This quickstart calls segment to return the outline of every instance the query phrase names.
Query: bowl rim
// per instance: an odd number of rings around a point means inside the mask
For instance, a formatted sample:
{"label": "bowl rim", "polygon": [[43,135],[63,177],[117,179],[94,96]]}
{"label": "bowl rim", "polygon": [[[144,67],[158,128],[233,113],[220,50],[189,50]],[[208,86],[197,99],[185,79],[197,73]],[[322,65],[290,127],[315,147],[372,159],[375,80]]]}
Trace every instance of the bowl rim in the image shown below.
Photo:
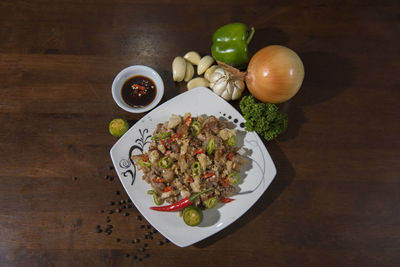
{"label": "bowl rim", "polygon": [[[156,107],[161,100],[163,96],[164,92],[164,84],[163,80],[157,71],[150,67],[145,65],[131,65],[121,70],[115,77],[112,83],[111,89],[113,98],[115,102],[119,107],[128,112],[133,113],[141,113],[146,112]],[[124,76],[132,77],[136,75],[142,75],[152,79],[156,85],[157,89],[155,99],[148,105],[144,107],[137,108],[130,106],[123,101],[121,95],[121,85],[129,78],[124,78]]]}

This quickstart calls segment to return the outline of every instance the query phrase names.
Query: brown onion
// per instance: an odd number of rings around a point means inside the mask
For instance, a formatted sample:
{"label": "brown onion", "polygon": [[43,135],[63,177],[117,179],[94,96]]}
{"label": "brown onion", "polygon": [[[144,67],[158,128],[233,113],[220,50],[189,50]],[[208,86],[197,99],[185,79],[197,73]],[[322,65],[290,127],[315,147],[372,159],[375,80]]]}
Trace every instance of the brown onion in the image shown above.
{"label": "brown onion", "polygon": [[254,97],[263,102],[274,103],[281,103],[286,101],[295,95],[301,87],[304,76],[304,67],[302,62],[298,55],[292,50],[286,47],[278,45],[272,45],[263,48],[253,55],[249,63],[245,80],[248,88],[250,92]]}

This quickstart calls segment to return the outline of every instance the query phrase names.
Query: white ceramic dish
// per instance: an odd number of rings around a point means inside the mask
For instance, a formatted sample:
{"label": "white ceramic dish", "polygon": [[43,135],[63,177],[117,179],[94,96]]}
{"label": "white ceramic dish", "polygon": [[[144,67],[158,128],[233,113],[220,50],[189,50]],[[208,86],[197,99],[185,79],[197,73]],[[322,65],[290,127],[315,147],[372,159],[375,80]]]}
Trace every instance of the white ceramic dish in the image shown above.
{"label": "white ceramic dish", "polygon": [[[134,113],[141,113],[146,112],[152,109],[159,103],[163,96],[164,92],[164,86],[163,81],[159,74],[153,69],[149,67],[142,65],[134,65],[124,69],[114,78],[111,89],[113,98],[117,105],[123,109],[129,112]],[[141,75],[149,78],[154,81],[157,89],[155,99],[148,105],[144,107],[138,108],[133,107],[127,104],[122,98],[121,93],[121,89],[126,80],[137,75]]]}
{"label": "white ceramic dish", "polygon": [[[181,94],[161,105],[149,113],[128,130],[114,145],[110,150],[110,154],[117,173],[123,186],[136,207],[147,220],[163,235],[176,245],[182,247],[189,246],[218,232],[232,223],[245,213],[260,197],[269,186],[276,174],[276,169],[270,156],[259,136],[253,132],[245,132],[243,128],[244,119],[239,112],[223,99],[215,94],[209,88],[199,87]],[[147,192],[152,187],[142,180],[142,172],[138,170],[130,159],[131,155],[140,154],[148,149],[151,140],[151,135],[157,124],[168,120],[171,114],[177,114],[182,115],[189,111],[193,116],[206,115],[213,115],[220,119],[224,118],[232,122],[232,127],[236,127],[238,134],[238,145],[245,147],[248,164],[242,167],[240,175],[239,193],[232,198],[236,200],[226,204],[218,204],[217,208],[203,211],[203,222],[197,227],[187,226],[177,212],[159,212],[148,209],[150,206],[154,206],[153,199]]]}

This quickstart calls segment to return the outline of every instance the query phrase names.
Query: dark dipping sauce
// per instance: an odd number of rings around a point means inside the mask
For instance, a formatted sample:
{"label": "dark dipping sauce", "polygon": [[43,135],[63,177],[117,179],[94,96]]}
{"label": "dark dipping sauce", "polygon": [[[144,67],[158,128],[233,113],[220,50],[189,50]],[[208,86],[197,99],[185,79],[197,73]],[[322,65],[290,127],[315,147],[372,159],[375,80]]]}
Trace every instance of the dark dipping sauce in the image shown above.
{"label": "dark dipping sauce", "polygon": [[141,75],[137,75],[130,78],[124,83],[121,89],[121,96],[125,103],[133,107],[137,108],[144,107],[150,104],[155,98],[157,89],[155,83],[149,78]]}

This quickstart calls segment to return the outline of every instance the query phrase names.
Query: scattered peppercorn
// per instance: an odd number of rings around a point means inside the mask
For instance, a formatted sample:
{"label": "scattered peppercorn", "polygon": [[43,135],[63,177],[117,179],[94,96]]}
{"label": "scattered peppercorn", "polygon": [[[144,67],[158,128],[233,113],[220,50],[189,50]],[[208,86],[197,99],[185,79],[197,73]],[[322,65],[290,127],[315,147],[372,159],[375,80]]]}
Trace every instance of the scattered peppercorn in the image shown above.
{"label": "scattered peppercorn", "polygon": [[120,195],[121,193],[118,189],[116,192],[116,195]]}
{"label": "scattered peppercorn", "polygon": [[73,180],[76,181],[78,180],[78,177],[73,177]]}
{"label": "scattered peppercorn", "polygon": [[121,240],[122,239],[118,238],[117,237],[116,242],[120,242]]}
{"label": "scattered peppercorn", "polygon": [[129,216],[131,214],[127,213],[124,213],[124,216]]}
{"label": "scattered peppercorn", "polygon": [[160,246],[164,244],[164,242],[163,241],[159,241],[158,243]]}

